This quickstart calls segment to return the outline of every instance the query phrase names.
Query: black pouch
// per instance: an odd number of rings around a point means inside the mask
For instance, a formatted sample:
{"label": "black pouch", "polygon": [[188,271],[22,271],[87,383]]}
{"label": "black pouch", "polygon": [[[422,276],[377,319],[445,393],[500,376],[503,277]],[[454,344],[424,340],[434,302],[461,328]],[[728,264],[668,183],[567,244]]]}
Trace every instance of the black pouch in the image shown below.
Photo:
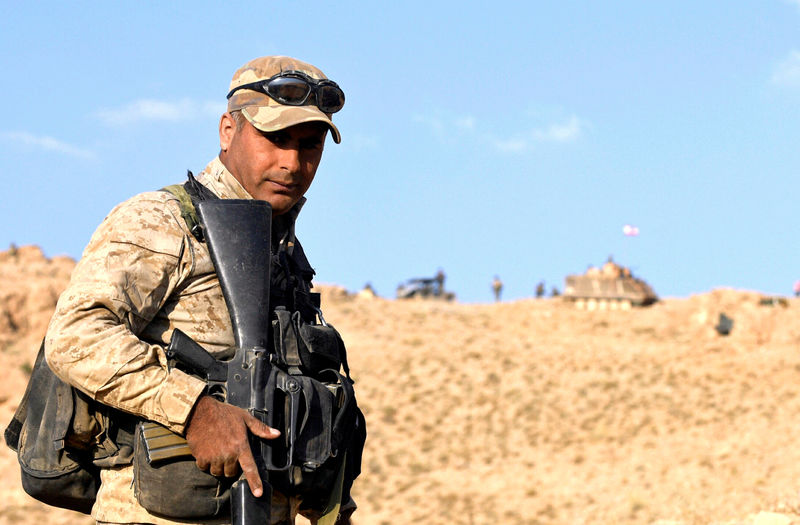
{"label": "black pouch", "polygon": [[346,351],[340,335],[331,325],[306,323],[299,313],[276,308],[273,323],[274,346],[279,367],[273,368],[268,384],[268,391],[272,393],[273,404],[269,411],[269,425],[282,431],[280,438],[263,443],[262,454],[266,459],[270,482],[282,493],[302,496],[305,508],[324,508],[341,470],[345,469],[344,496],[360,470],[360,459],[365,437],[363,416],[358,408],[346,360]]}
{"label": "black pouch", "polygon": [[320,374],[322,380],[300,375],[291,375],[279,369],[273,369],[267,388],[273,393],[273,404],[269,413],[267,424],[282,431],[281,437],[262,444],[270,481],[280,491],[289,495],[300,495],[307,497],[330,490],[339,472],[347,442],[356,417],[356,408],[353,388],[349,381],[337,371],[329,369]]}
{"label": "black pouch", "polygon": [[[198,469],[194,457],[185,453],[168,454],[166,458],[160,459],[154,449],[176,447],[175,442],[184,440],[162,426],[152,422],[144,421],[137,425],[133,460],[134,472],[134,493],[139,503],[150,512],[170,518],[189,519],[210,518],[224,515],[229,512],[229,498],[230,482]],[[160,447],[158,441],[168,441],[165,447]]]}
{"label": "black pouch", "polygon": [[15,414],[5,432],[5,439],[8,446],[16,451],[21,469],[22,488],[32,497],[50,505],[90,514],[100,484],[99,467],[130,463],[131,449],[127,443],[118,445],[115,441],[125,442],[125,433],[112,427],[109,416],[111,409],[105,409],[81,392],[60,380],[50,369],[44,357],[44,343],[42,341],[25,393]]}

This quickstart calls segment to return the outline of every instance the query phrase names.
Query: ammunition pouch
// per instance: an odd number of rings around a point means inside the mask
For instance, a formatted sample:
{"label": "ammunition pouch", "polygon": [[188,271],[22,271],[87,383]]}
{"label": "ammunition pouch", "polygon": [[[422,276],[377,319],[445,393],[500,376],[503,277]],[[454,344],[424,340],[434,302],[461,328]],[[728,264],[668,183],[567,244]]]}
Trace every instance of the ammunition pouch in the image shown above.
{"label": "ammunition pouch", "polygon": [[299,311],[291,312],[281,307],[277,307],[274,312],[274,318],[272,322],[272,332],[278,365],[294,375],[306,375],[317,378],[323,370],[344,368],[346,373],[349,377],[349,367],[346,360],[346,354],[344,344],[340,335],[332,325],[314,324],[306,322]]}

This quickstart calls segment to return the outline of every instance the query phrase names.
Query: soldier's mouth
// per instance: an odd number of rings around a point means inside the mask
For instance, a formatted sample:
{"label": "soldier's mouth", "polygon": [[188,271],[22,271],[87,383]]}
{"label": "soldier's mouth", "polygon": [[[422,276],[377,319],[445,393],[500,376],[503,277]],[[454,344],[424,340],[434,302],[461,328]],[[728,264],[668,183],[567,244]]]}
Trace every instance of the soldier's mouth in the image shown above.
{"label": "soldier's mouth", "polygon": [[294,183],[286,183],[270,180],[267,181],[267,183],[273,190],[280,191],[293,191],[298,185]]}

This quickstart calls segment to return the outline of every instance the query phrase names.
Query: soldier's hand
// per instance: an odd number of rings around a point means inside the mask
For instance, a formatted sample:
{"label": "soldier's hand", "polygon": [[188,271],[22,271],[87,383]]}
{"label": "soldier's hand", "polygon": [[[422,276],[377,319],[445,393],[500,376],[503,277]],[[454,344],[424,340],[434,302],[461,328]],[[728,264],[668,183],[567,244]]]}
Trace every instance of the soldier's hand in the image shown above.
{"label": "soldier's hand", "polygon": [[262,482],[248,440],[248,431],[257,436],[266,439],[273,439],[279,436],[280,432],[267,426],[244,409],[218,401],[211,396],[202,396],[195,405],[186,429],[186,440],[200,470],[208,470],[212,475],[219,476],[233,477],[237,475],[240,467],[248,482],[254,496],[259,497],[262,493]]}

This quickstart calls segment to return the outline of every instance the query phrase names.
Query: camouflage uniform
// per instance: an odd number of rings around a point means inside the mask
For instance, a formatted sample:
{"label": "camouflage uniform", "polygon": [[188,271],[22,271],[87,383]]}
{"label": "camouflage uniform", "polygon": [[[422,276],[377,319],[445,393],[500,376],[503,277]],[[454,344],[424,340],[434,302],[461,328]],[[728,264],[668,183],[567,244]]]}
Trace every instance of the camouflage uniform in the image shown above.
{"label": "camouflage uniform", "polygon": [[[61,296],[47,333],[46,352],[48,362],[56,373],[100,402],[160,423],[179,433],[184,432],[191,409],[204,388],[204,382],[174,368],[168,371],[163,350],[175,328],[182,330],[211,352],[216,354],[234,344],[231,322],[207,247],[192,236],[181,216],[177,199],[170,193],[157,191],[140,194],[117,206],[97,229],[73,273],[69,286]],[[138,504],[133,492],[133,467],[102,470],[102,483],[92,515],[98,521],[168,524],[176,522],[154,516]],[[221,198],[252,198],[219,160],[215,158],[197,178]],[[294,514],[299,503],[276,494],[273,503],[273,519],[285,518],[290,511]],[[296,217],[304,199],[289,213]],[[227,519],[203,523],[228,523]]]}

